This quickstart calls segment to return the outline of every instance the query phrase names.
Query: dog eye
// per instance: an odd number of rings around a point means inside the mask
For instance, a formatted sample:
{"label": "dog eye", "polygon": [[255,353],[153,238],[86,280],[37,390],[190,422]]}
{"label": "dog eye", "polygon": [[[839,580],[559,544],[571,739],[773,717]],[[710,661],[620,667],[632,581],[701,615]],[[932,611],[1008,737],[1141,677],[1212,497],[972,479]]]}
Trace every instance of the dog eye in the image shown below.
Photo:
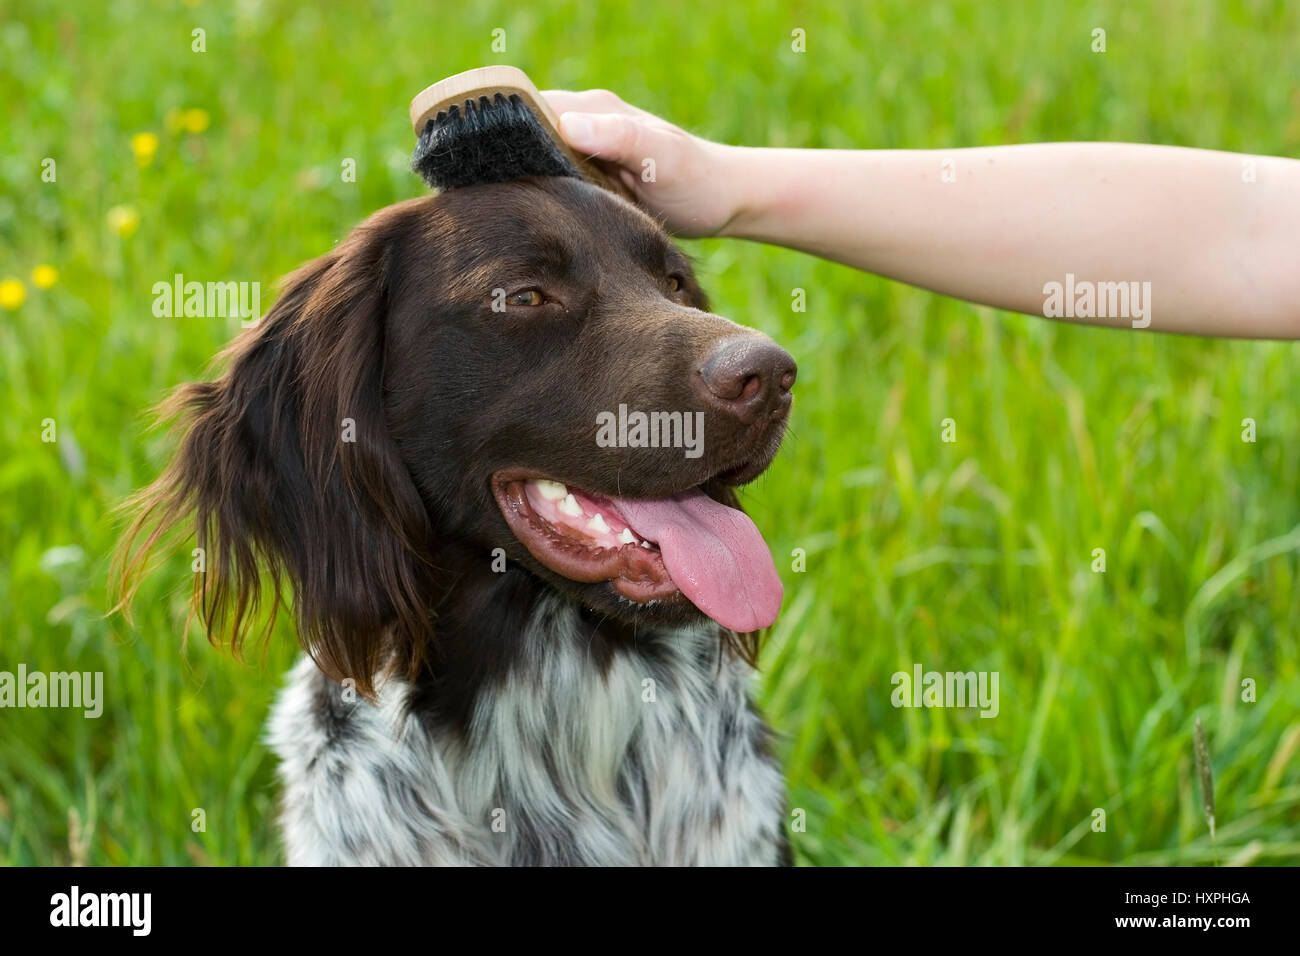
{"label": "dog eye", "polygon": [[508,296],[507,300],[507,304],[517,306],[538,306],[542,305],[544,301],[544,297],[538,289],[532,288],[515,292]]}
{"label": "dog eye", "polygon": [[667,286],[670,293],[676,293],[680,291],[684,288],[684,282],[681,276],[677,275],[670,275],[667,280]]}

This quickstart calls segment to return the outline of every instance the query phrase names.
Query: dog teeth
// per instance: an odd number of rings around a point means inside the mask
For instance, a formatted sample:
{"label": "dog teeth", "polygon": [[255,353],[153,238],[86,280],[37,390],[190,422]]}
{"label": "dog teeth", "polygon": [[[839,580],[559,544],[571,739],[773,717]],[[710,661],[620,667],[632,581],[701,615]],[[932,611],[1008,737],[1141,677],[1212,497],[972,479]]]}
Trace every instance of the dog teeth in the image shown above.
{"label": "dog teeth", "polygon": [[587,529],[600,533],[605,534],[610,532],[610,528],[598,511],[587,523]]}
{"label": "dog teeth", "polygon": [[624,528],[619,536],[619,542],[622,544],[635,544],[637,539],[628,528]]}
{"label": "dog teeth", "polygon": [[582,508],[571,493],[567,493],[557,507],[560,512],[569,516],[574,517],[584,514]]}
{"label": "dog teeth", "polygon": [[568,494],[565,484],[549,480],[541,479],[535,481],[534,484],[538,491],[544,499],[552,501],[558,501],[566,498]]}
{"label": "dog teeth", "polygon": [[645,540],[641,540],[641,547],[648,549],[651,549],[652,547],[651,543]]}

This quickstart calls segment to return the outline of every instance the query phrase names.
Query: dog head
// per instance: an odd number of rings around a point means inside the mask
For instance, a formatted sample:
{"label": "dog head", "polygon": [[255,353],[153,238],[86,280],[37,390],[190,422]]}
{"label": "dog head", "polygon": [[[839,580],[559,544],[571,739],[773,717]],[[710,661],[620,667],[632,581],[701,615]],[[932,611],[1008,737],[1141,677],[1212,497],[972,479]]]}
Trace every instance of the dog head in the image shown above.
{"label": "dog head", "polygon": [[755,631],[773,622],[782,590],[768,549],[730,490],[762,473],[777,451],[789,412],[796,363],[769,338],[711,313],[688,261],[655,222],[630,204],[573,178],[550,178],[470,187],[389,207],[363,222],[339,247],[290,276],[276,306],[230,348],[222,377],[180,389],[169,404],[183,419],[183,443],[166,473],[141,495],[131,539],[145,533],[147,552],[167,529],[194,514],[207,569],[196,577],[196,600],[210,631],[238,639],[262,595],[263,574],[278,605],[281,583],[291,585],[300,635],[326,674],[353,678],[364,692],[383,666],[416,667],[432,645],[436,621],[458,593],[496,594],[519,570],[615,621],[675,624],[708,615],[733,632]]}

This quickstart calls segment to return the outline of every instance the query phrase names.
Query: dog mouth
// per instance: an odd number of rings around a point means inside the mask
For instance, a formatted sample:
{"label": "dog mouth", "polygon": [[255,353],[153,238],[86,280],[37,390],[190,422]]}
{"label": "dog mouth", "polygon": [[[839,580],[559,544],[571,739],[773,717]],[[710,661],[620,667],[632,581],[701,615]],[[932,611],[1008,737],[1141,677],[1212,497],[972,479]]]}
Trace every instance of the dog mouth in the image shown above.
{"label": "dog mouth", "polygon": [[614,497],[583,490],[534,472],[508,468],[493,475],[492,490],[510,530],[538,562],[561,576],[580,583],[608,582],[619,596],[639,606],[688,601],[723,626],[742,633],[771,626],[779,611],[784,591],[768,546],[750,517],[713,499],[698,486],[659,499]]}

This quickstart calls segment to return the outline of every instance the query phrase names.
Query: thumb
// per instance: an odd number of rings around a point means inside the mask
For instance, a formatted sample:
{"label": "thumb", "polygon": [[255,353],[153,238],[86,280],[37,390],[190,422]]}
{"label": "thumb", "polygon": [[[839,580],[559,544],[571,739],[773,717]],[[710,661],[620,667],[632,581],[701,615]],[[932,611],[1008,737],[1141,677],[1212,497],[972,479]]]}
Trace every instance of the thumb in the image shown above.
{"label": "thumb", "polygon": [[635,164],[638,160],[636,146],[640,136],[641,127],[636,118],[622,114],[567,112],[560,116],[560,132],[568,145],[576,151],[622,165]]}

